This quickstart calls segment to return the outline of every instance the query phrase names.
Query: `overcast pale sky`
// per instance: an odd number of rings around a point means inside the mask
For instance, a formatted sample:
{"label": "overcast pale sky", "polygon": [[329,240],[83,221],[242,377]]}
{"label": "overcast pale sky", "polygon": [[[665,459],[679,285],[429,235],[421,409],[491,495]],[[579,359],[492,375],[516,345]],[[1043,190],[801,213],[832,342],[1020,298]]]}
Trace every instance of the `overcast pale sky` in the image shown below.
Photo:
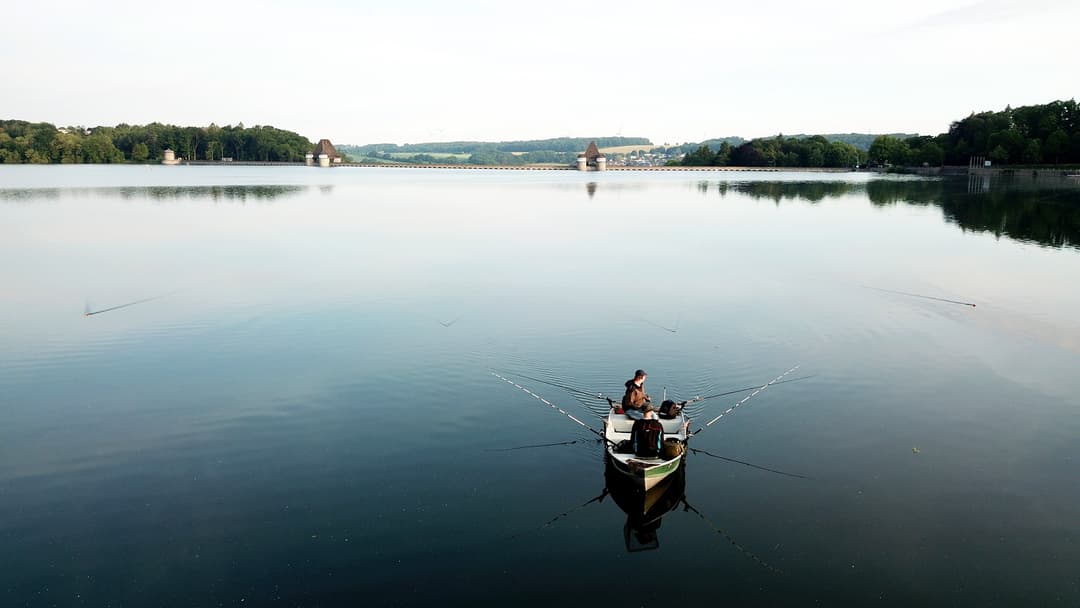
{"label": "overcast pale sky", "polygon": [[0,47],[4,70],[0,117],[85,126],[161,122],[185,125],[266,124],[341,143],[497,140],[606,135],[643,136],[661,144],[732,135],[751,137],[783,133],[870,132],[939,133],[967,113],[1078,97],[1080,83],[1076,34],[1080,19],[1080,3],[1075,0],[912,0],[884,3],[859,0],[722,2],[462,2],[240,1],[227,0],[174,2],[57,0],[19,3],[8,9]]}

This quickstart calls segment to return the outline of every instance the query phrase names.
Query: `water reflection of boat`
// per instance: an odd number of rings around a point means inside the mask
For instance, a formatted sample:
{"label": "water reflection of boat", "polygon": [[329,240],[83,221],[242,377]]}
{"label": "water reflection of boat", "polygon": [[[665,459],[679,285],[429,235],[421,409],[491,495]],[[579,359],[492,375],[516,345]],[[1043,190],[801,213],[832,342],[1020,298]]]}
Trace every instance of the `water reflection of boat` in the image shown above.
{"label": "water reflection of boat", "polygon": [[647,491],[616,468],[609,459],[605,459],[605,481],[607,491],[618,506],[627,516],[623,530],[627,551],[634,552],[659,548],[658,532],[663,516],[677,509],[685,499],[685,460],[676,470]]}

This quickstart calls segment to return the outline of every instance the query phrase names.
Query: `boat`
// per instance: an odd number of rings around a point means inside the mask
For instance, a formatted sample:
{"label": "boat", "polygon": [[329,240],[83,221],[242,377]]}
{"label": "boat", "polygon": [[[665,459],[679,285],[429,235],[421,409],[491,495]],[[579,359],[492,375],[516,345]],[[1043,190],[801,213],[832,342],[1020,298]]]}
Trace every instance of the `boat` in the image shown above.
{"label": "boat", "polygon": [[685,464],[686,446],[689,421],[681,411],[673,418],[659,418],[664,430],[664,448],[659,457],[651,458],[637,456],[631,452],[625,452],[619,447],[627,445],[631,437],[631,430],[635,421],[617,408],[611,408],[604,425],[604,436],[607,454],[606,459],[615,470],[626,477],[645,490],[650,490]]}

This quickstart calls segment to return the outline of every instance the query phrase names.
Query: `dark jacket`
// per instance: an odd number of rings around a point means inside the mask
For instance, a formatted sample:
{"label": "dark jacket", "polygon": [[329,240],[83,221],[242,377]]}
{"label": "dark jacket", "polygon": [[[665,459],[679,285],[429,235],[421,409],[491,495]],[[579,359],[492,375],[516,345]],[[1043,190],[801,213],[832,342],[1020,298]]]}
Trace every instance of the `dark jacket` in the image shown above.
{"label": "dark jacket", "polygon": [[623,409],[641,409],[645,403],[650,401],[649,397],[645,394],[643,386],[637,386],[632,378],[625,383],[626,391],[621,403]]}
{"label": "dark jacket", "polygon": [[657,457],[661,454],[664,437],[663,427],[659,420],[653,419],[643,419],[635,421],[631,431],[631,445],[636,456],[643,457]]}

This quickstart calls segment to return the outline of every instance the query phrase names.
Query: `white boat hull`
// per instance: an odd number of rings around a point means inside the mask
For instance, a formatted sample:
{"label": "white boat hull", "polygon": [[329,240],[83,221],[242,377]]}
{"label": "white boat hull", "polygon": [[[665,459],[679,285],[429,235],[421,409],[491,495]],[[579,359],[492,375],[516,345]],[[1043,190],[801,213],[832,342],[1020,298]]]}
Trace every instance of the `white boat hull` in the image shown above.
{"label": "white boat hull", "polygon": [[[604,431],[607,455],[611,465],[615,470],[629,478],[637,485],[648,491],[679,469],[685,458],[685,450],[673,458],[648,458],[619,452],[615,449],[621,442],[630,440],[630,433],[634,420],[623,414],[617,414],[614,409],[609,412]],[[681,414],[673,419],[660,421],[664,428],[665,440],[675,439],[686,446],[688,420]]]}

